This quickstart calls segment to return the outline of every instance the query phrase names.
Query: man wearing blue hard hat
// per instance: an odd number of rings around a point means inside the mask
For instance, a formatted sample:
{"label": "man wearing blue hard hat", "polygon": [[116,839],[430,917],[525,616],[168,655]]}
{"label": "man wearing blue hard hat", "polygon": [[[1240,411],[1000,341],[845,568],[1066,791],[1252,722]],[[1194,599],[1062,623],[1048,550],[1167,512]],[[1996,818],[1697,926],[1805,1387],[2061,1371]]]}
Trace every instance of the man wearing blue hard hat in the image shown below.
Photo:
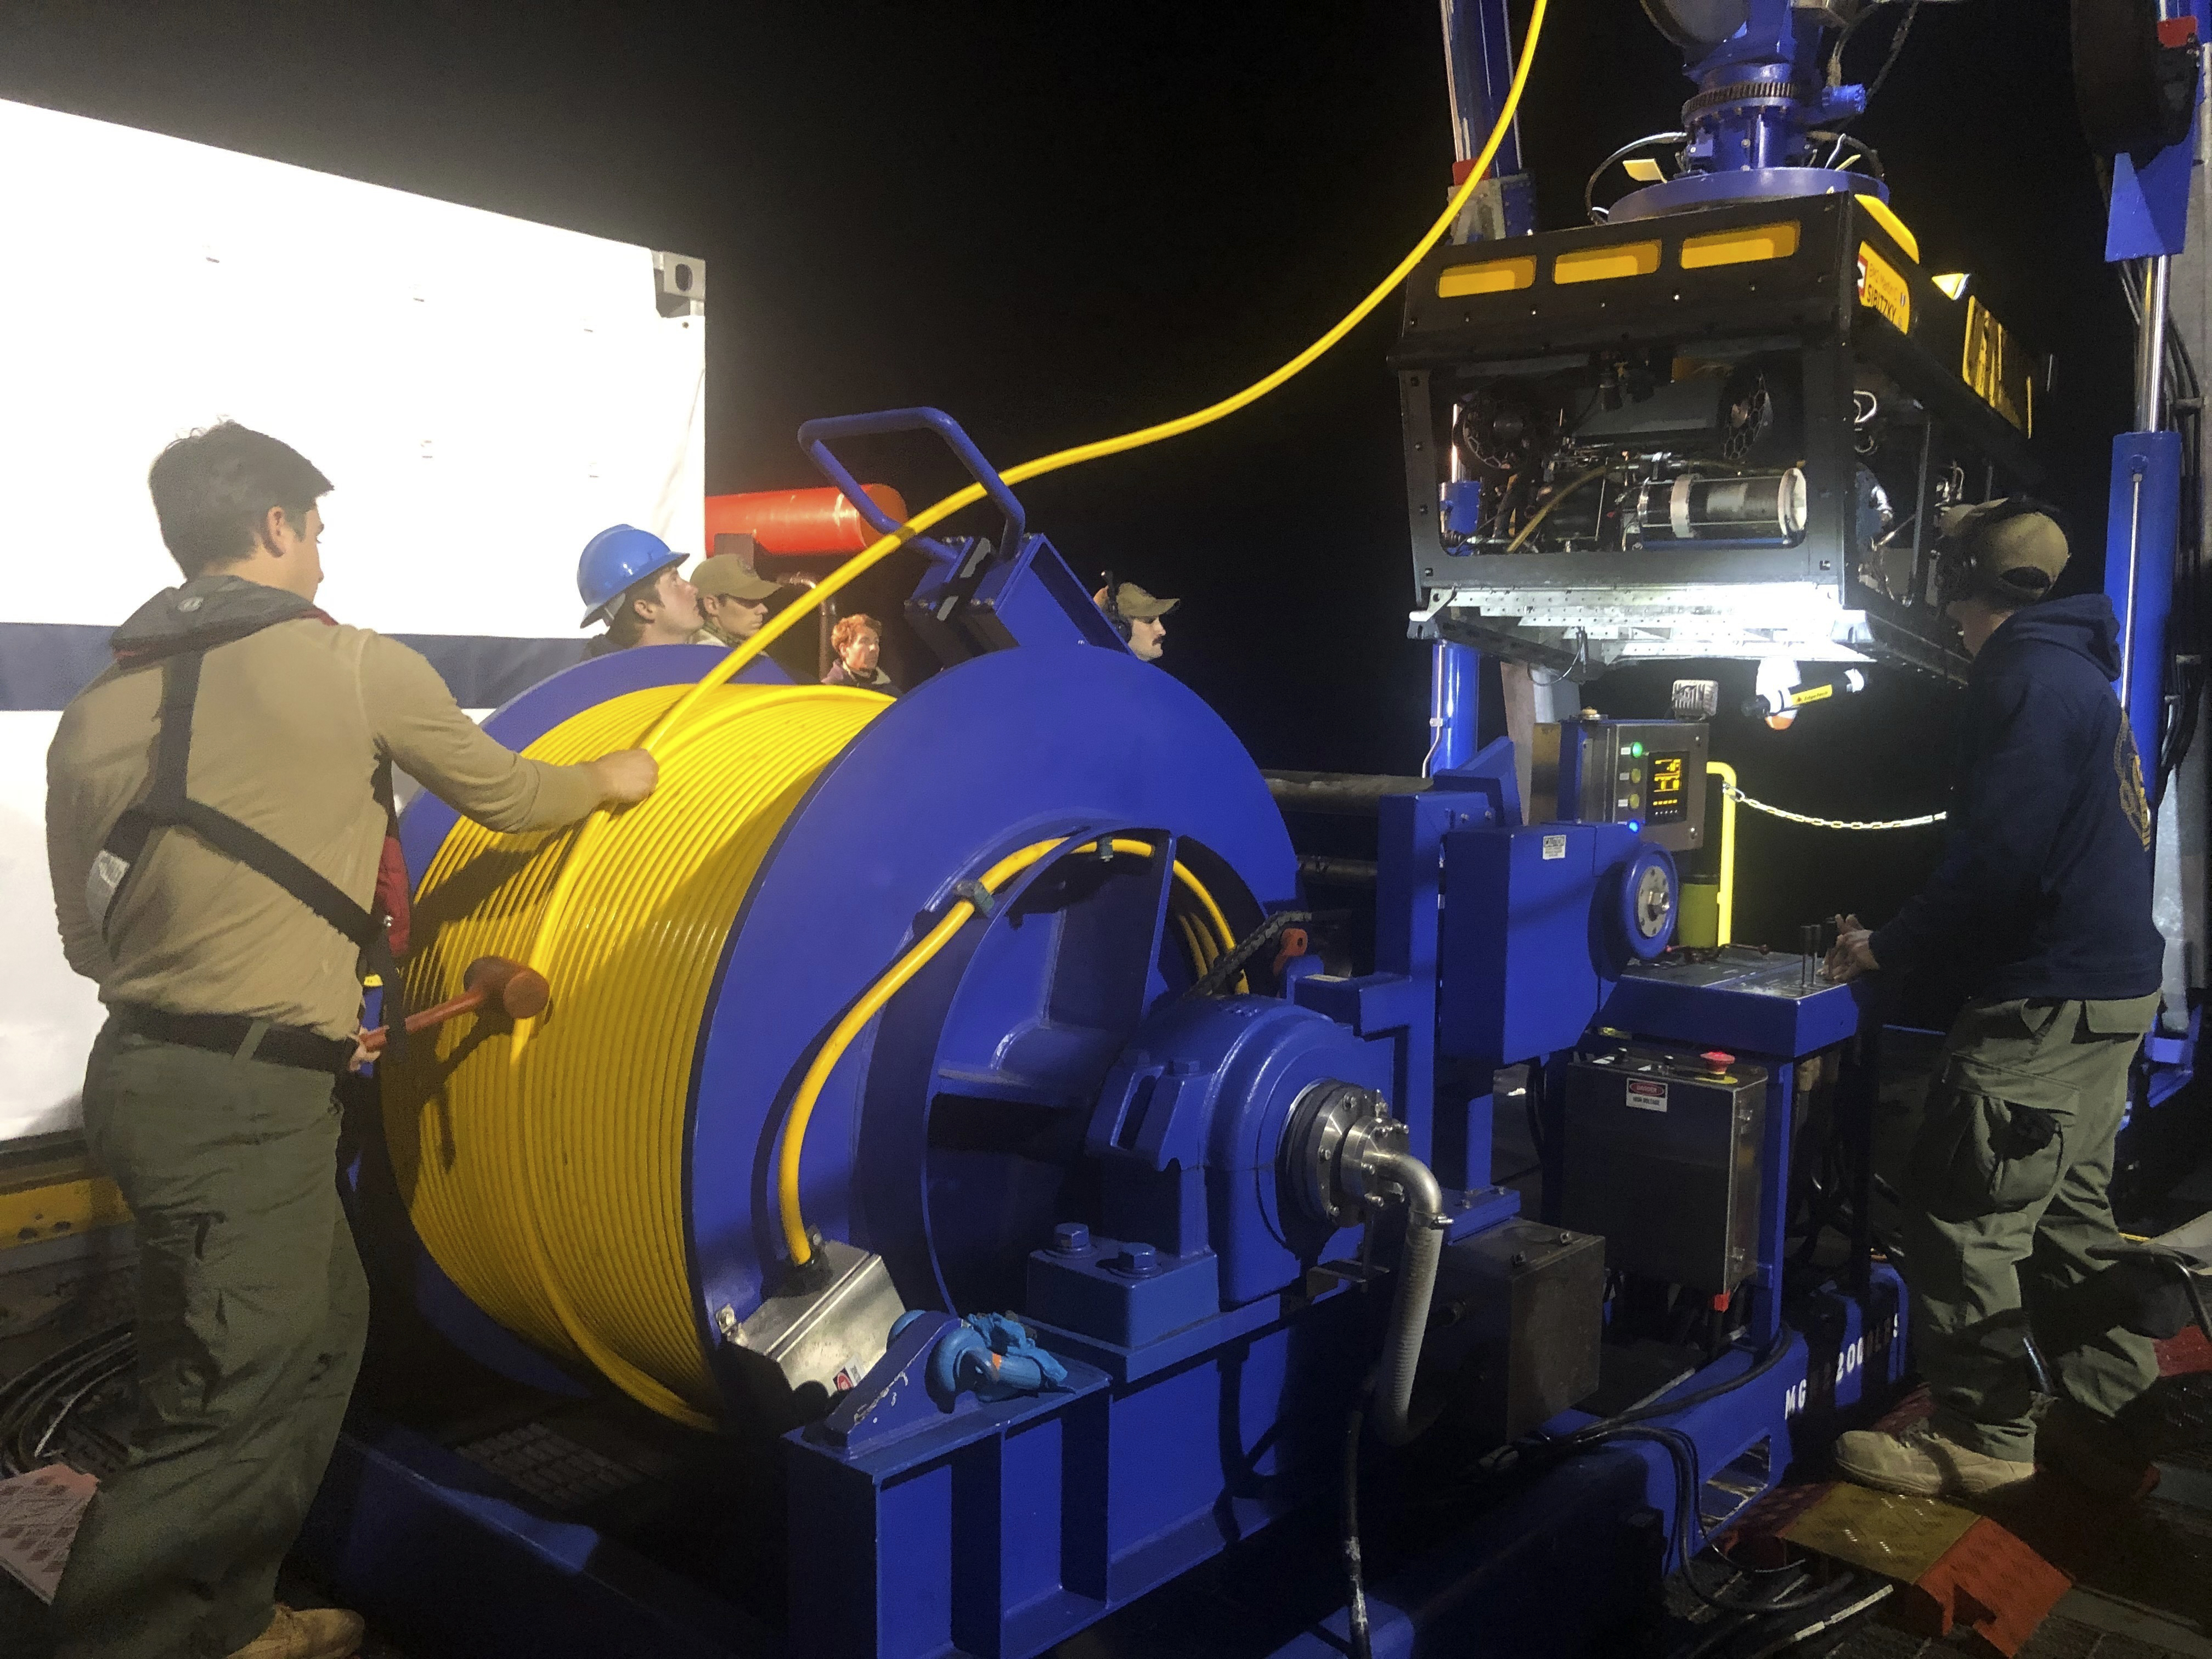
{"label": "man wearing blue hard hat", "polygon": [[696,592],[679,572],[684,557],[656,534],[624,524],[612,526],[594,536],[583,550],[578,570],[578,591],[587,608],[580,628],[605,621],[607,631],[589,643],[591,656],[639,646],[690,643],[702,625]]}

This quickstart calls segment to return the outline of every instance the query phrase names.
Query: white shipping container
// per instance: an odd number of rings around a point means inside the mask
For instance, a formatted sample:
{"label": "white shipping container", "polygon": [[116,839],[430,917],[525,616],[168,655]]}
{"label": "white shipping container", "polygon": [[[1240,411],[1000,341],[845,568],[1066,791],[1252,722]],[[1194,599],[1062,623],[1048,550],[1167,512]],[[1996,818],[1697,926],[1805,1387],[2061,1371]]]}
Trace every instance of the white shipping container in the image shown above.
{"label": "white shipping container", "polygon": [[68,971],[55,930],[43,846],[44,756],[64,702],[105,660],[104,634],[179,574],[161,544],[143,480],[154,455],[179,434],[228,417],[283,438],[329,476],[321,605],[340,620],[410,637],[471,705],[493,704],[577,647],[575,562],[584,541],[617,521],[652,528],[687,555],[702,550],[704,313],[663,314],[653,251],[69,114],[0,100],[0,897],[15,921],[0,969],[0,1140],[75,1127],[84,1054],[101,1018],[93,987]]}

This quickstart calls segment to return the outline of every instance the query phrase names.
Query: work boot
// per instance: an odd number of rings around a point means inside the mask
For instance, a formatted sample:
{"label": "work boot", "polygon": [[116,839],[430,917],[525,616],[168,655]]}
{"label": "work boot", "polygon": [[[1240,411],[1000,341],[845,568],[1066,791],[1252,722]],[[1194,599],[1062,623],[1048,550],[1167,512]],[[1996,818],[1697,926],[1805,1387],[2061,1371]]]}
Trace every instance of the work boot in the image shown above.
{"label": "work boot", "polygon": [[358,1614],[337,1609],[295,1610],[278,1602],[270,1624],[259,1637],[230,1655],[228,1659],[353,1659],[365,1632],[365,1622]]}
{"label": "work boot", "polygon": [[1924,1420],[1895,1434],[1870,1430],[1850,1431],[1838,1437],[1833,1456],[1839,1471],[1859,1484],[1885,1491],[1921,1497],[1984,1498],[2032,1480],[2036,1468],[2033,1462],[2004,1459],[1977,1452],[1942,1436]]}
{"label": "work boot", "polygon": [[2130,1437],[2111,1420],[2100,1417],[2067,1397],[2055,1401],[2038,1427],[2036,1448],[2038,1463],[2058,1472],[2086,1490],[2105,1497],[2132,1501],[2146,1496],[2158,1485],[2158,1470]]}

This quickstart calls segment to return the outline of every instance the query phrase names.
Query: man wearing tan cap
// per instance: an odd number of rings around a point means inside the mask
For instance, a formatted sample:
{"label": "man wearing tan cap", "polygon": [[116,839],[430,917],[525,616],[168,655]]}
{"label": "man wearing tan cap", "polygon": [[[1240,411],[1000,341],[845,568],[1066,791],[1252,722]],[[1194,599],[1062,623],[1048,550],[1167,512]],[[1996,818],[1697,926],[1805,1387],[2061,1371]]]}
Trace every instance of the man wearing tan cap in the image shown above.
{"label": "man wearing tan cap", "polygon": [[705,623],[694,642],[735,647],[753,637],[766,623],[769,601],[784,591],[781,585],[760,577],[740,554],[720,551],[701,562],[691,580]]}
{"label": "man wearing tan cap", "polygon": [[1164,653],[1164,623],[1161,619],[1180,604],[1180,599],[1159,599],[1133,583],[1114,584],[1109,573],[1107,585],[1093,593],[1094,601],[1140,660],[1158,661]]}
{"label": "man wearing tan cap", "polygon": [[[1846,916],[1828,967],[1832,979],[1948,963],[1966,969],[1971,994],[1948,1034],[1900,1186],[1913,1356],[1936,1400],[1935,1417],[1899,1435],[1864,1430],[1843,1435],[1834,1454],[1840,1470],[1866,1485],[1920,1496],[1978,1498],[2030,1480],[2039,1458],[2088,1487],[2123,1498],[2139,1491],[2149,1470],[2129,1407],[2159,1375],[2150,1341],[2087,1314],[2076,1291],[2108,1265],[2100,1252],[2119,1243],[2108,1194],[2134,1054],[2158,1011],[2163,942],[2152,920],[2152,817],[2130,731],[2111,685],[2121,665],[2118,623],[2106,594],[2048,599],[2069,557],[2064,532],[2047,508],[2018,496],[1949,510],[1940,523],[1938,592],[1972,660],[1956,738],[1945,853],[1936,872],[1886,927],[1870,932]],[[2059,1395],[2039,1421],[2027,1339],[2033,1335]]]}

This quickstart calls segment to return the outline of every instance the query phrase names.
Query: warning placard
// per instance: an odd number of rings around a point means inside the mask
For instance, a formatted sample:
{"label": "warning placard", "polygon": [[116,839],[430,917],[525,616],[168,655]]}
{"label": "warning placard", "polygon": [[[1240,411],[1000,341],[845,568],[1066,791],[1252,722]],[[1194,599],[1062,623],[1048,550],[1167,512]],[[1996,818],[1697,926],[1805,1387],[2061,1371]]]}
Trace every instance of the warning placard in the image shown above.
{"label": "warning placard", "polygon": [[1626,1080],[1626,1103],[1629,1106],[1647,1110],[1663,1112],[1668,1109],[1668,1085],[1664,1081],[1639,1078],[1632,1078]]}

